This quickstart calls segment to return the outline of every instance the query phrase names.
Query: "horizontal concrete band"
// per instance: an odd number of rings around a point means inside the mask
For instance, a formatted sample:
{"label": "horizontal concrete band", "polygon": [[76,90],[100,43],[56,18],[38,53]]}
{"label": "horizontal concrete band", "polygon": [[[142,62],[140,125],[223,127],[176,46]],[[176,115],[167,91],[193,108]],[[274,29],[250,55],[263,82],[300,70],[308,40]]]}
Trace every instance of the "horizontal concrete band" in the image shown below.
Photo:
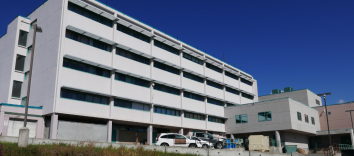
{"label": "horizontal concrete band", "polygon": [[[206,156],[262,156],[304,156],[298,153],[287,154],[279,153],[262,152],[254,151],[246,151],[242,148],[228,149],[211,149],[197,148],[175,147],[152,146],[146,145],[140,146],[147,150],[154,150],[163,152],[167,152],[185,154],[194,154]],[[90,145],[91,142],[87,142],[68,140],[43,139],[35,138],[29,138],[29,140],[28,144],[38,145],[43,144],[57,144],[62,143],[70,145]],[[118,148],[122,146],[129,148],[137,148],[138,146],[132,144],[116,143],[95,142],[94,144],[97,148],[98,147],[106,148],[111,146],[115,148]],[[16,143],[18,142],[18,137],[13,137],[1,136],[0,139],[1,142],[5,142]]]}

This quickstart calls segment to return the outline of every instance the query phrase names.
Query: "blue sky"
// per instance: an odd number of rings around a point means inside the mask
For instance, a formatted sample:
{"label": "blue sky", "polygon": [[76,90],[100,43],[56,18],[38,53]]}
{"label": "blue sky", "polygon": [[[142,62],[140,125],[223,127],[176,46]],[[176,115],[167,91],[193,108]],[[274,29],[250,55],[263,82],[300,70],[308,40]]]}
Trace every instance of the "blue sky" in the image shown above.
{"label": "blue sky", "polygon": [[[353,91],[354,85],[353,81],[354,75],[353,65],[354,49],[354,1],[350,0],[337,1],[319,0],[306,1],[290,0],[259,1],[243,0],[158,0],[100,0],[116,9],[149,25],[220,59],[224,54],[227,62],[244,71],[251,74],[258,82],[259,95],[265,95],[270,93],[272,89],[282,89],[291,86],[296,90],[307,88],[315,93],[332,92],[332,95],[327,98],[329,104],[348,101],[354,101]],[[7,25],[18,15],[26,16],[45,1],[43,0],[34,0],[28,1],[20,0],[0,1],[1,9],[0,36],[6,33]]]}

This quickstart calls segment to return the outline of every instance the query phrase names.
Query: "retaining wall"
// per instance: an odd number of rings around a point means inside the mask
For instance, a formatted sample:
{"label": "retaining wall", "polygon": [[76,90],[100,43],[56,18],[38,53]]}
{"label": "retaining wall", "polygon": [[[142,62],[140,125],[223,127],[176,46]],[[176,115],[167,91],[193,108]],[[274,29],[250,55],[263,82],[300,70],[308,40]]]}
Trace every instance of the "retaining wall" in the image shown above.
{"label": "retaining wall", "polygon": [[[288,154],[280,153],[261,152],[255,151],[246,151],[242,148],[230,149],[213,149],[195,148],[173,147],[152,146],[146,145],[141,146],[145,149],[150,150],[154,150],[164,152],[178,153],[185,154],[196,154],[204,156],[302,156],[301,154],[297,153]],[[91,143],[89,142],[75,141],[69,140],[47,139],[29,138],[29,143],[27,144],[57,144],[61,143],[73,145],[87,145]],[[120,143],[111,143],[99,142],[95,142],[94,146],[98,147],[102,147],[103,148],[113,146],[111,147],[118,148],[122,146],[129,148],[134,148],[138,147],[136,145]],[[8,142],[17,143],[18,141],[18,137],[13,137],[1,136],[0,139],[1,142]]]}

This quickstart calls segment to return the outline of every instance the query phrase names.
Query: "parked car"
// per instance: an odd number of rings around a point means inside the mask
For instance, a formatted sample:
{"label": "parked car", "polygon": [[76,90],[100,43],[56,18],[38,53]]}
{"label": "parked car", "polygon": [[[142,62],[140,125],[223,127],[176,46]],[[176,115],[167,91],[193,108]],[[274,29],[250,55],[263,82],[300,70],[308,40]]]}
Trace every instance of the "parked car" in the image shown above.
{"label": "parked car", "polygon": [[199,132],[195,132],[194,131],[193,136],[198,138],[204,141],[210,142],[210,147],[214,147],[216,149],[222,149],[224,146],[224,139],[222,138],[218,138],[214,137],[209,133]]}
{"label": "parked car", "polygon": [[213,144],[207,141],[205,141],[193,136],[184,136],[187,138],[193,140],[199,141],[201,145],[201,148],[206,148],[213,147]]}
{"label": "parked car", "polygon": [[156,137],[156,141],[155,145],[160,146],[169,146],[186,147],[190,147],[194,148],[198,147],[202,147],[201,143],[199,141],[190,139],[182,135],[174,133],[161,133]]}

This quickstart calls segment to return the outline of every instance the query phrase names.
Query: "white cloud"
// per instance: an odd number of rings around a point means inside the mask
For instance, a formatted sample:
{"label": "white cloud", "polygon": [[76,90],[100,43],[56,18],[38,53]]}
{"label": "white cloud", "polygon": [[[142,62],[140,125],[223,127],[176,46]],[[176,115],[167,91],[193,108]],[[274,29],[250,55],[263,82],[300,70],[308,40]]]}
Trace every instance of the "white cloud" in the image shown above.
{"label": "white cloud", "polygon": [[341,99],[336,103],[345,103],[347,101],[345,101],[342,99]]}

